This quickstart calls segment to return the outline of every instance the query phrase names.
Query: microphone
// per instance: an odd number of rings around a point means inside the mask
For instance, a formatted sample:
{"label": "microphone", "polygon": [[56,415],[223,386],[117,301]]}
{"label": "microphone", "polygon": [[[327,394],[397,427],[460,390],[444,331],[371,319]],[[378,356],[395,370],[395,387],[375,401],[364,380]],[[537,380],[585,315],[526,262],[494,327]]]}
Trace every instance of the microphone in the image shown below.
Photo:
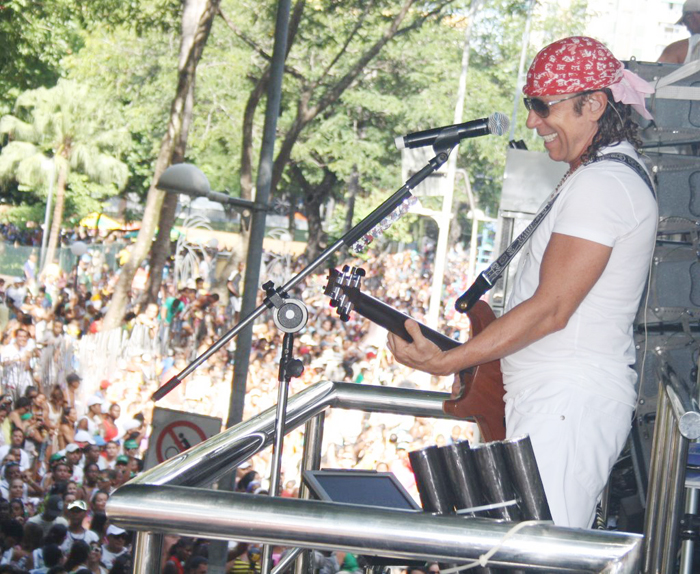
{"label": "microphone", "polygon": [[509,127],[509,119],[503,113],[495,112],[490,117],[470,121],[465,123],[416,132],[395,139],[395,144],[398,149],[423,147],[424,146],[433,145],[440,135],[456,135],[458,140],[492,134],[500,136],[506,133]]}

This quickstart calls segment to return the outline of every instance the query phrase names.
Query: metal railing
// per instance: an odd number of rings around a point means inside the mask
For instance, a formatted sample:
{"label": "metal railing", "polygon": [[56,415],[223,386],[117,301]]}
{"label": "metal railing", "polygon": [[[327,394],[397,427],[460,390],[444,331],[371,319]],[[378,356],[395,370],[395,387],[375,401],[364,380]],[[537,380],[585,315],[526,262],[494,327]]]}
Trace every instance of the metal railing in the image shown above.
{"label": "metal railing", "polygon": [[680,521],[684,511],[685,483],[689,441],[700,438],[700,414],[697,402],[667,362],[661,360],[659,372],[659,387],[654,436],[652,446],[645,520],[644,574],[670,574],[676,571]]}
{"label": "metal railing", "polygon": [[[232,539],[315,549],[340,549],[365,555],[427,560],[464,564],[476,560],[494,547],[501,546],[489,562],[496,566],[564,572],[577,571],[633,574],[639,571],[642,554],[641,535],[559,527],[546,523],[529,524],[505,539],[514,524],[485,519],[444,516],[308,500],[261,496],[206,489],[233,468],[273,442],[276,410],[272,408],[255,417],[237,425],[142,474],[113,493],[106,511],[113,522],[138,531],[134,572],[158,572],[163,533],[174,533],[218,539]],[[306,422],[303,467],[319,468],[323,413],[329,407],[450,419],[441,409],[447,394],[408,389],[326,382],[313,386],[290,398],[286,418],[286,433]]]}

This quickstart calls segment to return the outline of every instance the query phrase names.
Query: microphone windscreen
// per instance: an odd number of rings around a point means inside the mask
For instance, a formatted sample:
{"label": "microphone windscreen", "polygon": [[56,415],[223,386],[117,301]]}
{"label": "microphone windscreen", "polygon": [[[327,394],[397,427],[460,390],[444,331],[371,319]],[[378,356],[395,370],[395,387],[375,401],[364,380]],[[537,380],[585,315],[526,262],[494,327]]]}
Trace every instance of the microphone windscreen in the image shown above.
{"label": "microphone windscreen", "polygon": [[398,150],[401,150],[405,148],[404,137],[400,136],[395,138],[395,145]]}
{"label": "microphone windscreen", "polygon": [[490,133],[499,136],[504,135],[508,131],[510,123],[508,118],[505,114],[498,112],[494,112],[488,119],[488,125]]}

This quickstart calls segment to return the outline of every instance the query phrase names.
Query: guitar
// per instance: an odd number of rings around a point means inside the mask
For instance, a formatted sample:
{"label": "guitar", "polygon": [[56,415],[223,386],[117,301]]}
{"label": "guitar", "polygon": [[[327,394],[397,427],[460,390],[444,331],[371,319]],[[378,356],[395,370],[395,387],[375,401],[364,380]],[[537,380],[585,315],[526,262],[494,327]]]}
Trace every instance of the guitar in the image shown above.
{"label": "guitar", "polygon": [[[458,398],[443,401],[443,411],[455,417],[473,419],[478,425],[485,441],[503,440],[505,436],[504,392],[499,360],[466,369],[459,374],[461,388]],[[410,317],[375,298],[361,292],[360,287],[361,279],[365,274],[364,269],[345,266],[342,272],[335,269],[330,270],[328,282],[324,291],[331,299],[331,306],[336,308],[342,321],[347,321],[353,309],[366,318],[400,337],[409,343],[413,341],[405,328],[404,323]],[[467,313],[471,323],[473,335],[478,334],[494,320],[495,316],[486,302],[478,301]],[[423,335],[444,351],[460,346],[460,343],[418,322]]]}

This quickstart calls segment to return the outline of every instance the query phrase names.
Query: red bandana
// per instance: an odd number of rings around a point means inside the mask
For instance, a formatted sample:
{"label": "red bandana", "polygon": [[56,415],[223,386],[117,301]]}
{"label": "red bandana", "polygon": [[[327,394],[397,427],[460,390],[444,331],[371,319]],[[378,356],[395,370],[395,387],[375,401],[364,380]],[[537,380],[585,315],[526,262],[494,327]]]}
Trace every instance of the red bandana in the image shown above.
{"label": "red bandana", "polygon": [[624,67],[603,44],[592,38],[579,36],[562,39],[549,45],[537,54],[528,71],[526,84],[522,90],[526,96],[543,96],[569,94],[589,90],[599,90],[621,81]]}

